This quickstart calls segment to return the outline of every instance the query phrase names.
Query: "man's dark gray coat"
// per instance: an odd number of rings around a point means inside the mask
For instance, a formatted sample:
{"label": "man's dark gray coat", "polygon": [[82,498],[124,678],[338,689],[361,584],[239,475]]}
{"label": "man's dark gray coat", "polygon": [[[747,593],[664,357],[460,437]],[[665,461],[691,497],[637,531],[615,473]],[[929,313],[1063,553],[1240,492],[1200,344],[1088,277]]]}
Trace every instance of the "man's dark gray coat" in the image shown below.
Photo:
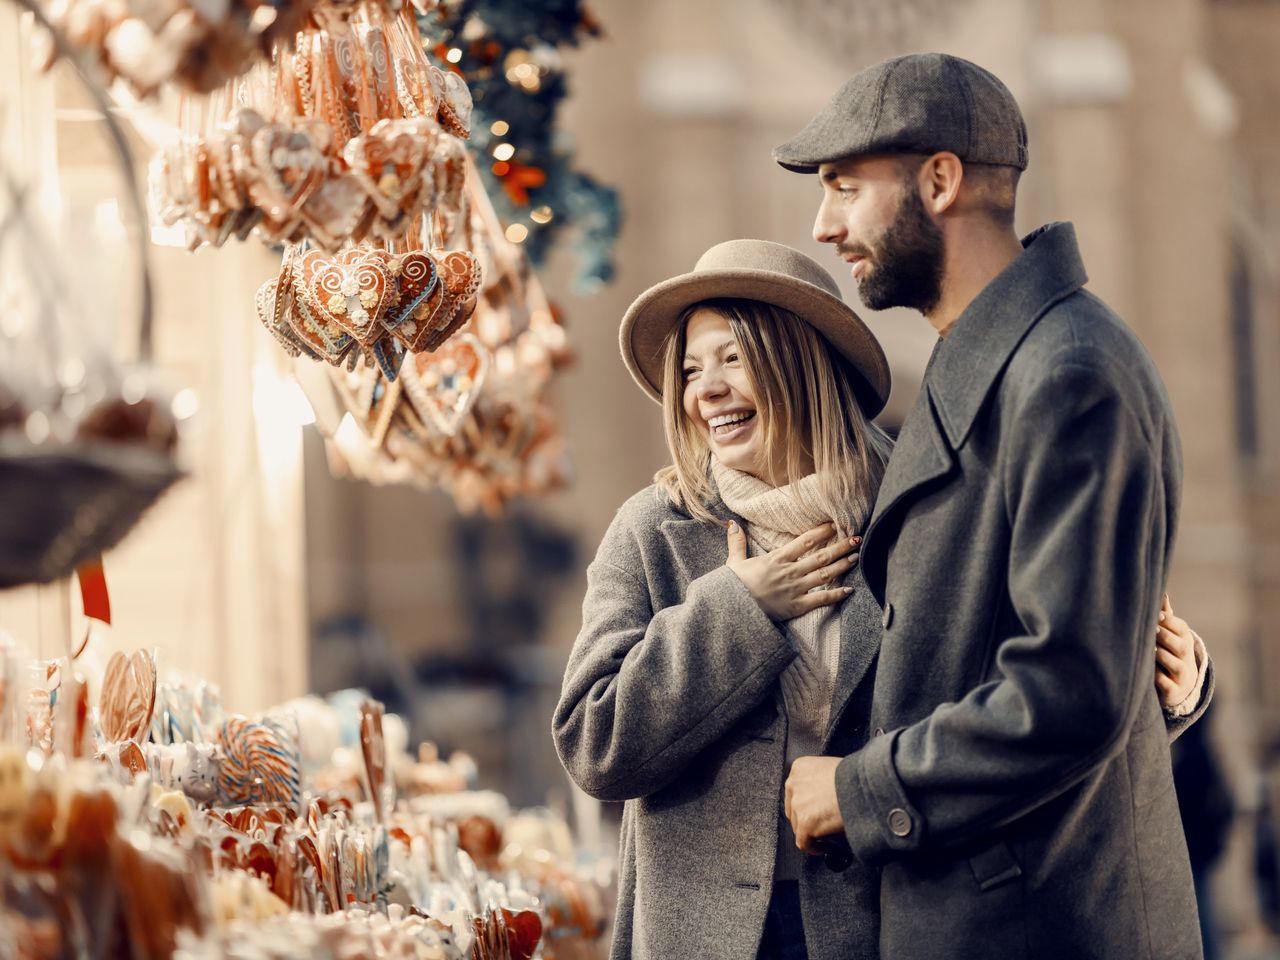
{"label": "man's dark gray coat", "polygon": [[863,547],[862,570],[884,613],[870,724],[880,734],[840,763],[836,782],[848,840],[858,859],[881,873],[881,955],[884,960],[956,960],[984,958],[1193,960],[1202,956],[1190,870],[1173,787],[1165,726],[1153,683],[1154,622],[1166,581],[1180,502],[1180,447],[1169,403],[1152,361],[1128,328],[1082,285],[1087,281],[1071,226],[1057,223],[1024,240],[1024,252],[976,298],[937,347],[916,405],[901,430]]}

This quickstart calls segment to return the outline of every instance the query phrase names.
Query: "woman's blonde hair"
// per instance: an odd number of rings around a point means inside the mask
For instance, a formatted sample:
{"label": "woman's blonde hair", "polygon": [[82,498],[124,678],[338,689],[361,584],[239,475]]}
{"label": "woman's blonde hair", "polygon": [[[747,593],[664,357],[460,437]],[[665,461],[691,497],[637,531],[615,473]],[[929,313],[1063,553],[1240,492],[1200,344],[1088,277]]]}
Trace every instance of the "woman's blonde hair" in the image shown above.
{"label": "woman's blonde hair", "polygon": [[[818,480],[812,502],[802,504],[832,518],[842,536],[860,531],[869,518],[892,445],[889,436],[866,417],[857,392],[867,389],[855,368],[810,325],[791,312],[760,301],[717,298],[692,305],[684,313],[664,346],[663,397],[665,434],[673,463],[659,471],[654,479],[674,501],[695,518],[718,523],[707,508],[715,493],[710,471],[711,450],[705,438],[685,413],[683,359],[687,348],[686,323],[697,310],[708,309],[725,318],[733,332],[755,400],[765,463],[784,463],[788,481],[799,480],[811,458]],[[804,501],[807,496],[792,483],[793,495]]]}

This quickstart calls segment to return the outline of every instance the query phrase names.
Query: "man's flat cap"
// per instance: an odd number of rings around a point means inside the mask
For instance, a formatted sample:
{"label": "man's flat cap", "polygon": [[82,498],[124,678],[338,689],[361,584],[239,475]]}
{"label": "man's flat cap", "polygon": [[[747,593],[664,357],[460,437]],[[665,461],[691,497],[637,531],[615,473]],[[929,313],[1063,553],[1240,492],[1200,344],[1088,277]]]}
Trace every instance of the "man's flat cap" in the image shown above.
{"label": "man's flat cap", "polygon": [[879,154],[952,152],[963,161],[1026,168],[1028,162],[1026,125],[1016,102],[1007,87],[990,72],[966,60],[945,54],[925,53],[889,59],[853,75],[799,134],[773,151],[775,161],[794,172],[815,173],[820,165],[853,157]]}

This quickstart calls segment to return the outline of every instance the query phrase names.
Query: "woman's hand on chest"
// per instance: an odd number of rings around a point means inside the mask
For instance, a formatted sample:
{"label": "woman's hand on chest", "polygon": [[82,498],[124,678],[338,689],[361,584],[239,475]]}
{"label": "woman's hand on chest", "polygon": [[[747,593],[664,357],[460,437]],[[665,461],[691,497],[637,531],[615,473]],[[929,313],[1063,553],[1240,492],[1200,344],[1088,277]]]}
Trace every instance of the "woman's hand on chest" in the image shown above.
{"label": "woman's hand on chest", "polygon": [[833,586],[857,563],[860,537],[829,542],[835,533],[835,526],[829,523],[808,531],[781,547],[754,557],[748,556],[748,544],[745,530],[735,522],[731,522],[728,531],[728,565],[741,580],[764,612],[775,621],[789,620],[822,606],[837,604],[852,594],[852,588]]}

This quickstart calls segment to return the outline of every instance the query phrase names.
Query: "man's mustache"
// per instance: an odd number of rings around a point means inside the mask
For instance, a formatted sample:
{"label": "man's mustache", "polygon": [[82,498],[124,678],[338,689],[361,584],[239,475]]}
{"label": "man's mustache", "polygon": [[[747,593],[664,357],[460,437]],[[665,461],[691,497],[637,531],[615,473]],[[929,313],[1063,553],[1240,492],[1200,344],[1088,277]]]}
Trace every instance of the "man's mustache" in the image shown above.
{"label": "man's mustache", "polygon": [[866,259],[873,259],[872,251],[866,247],[861,245],[851,245],[837,244],[836,249],[838,254],[843,258],[851,256],[860,257]]}

